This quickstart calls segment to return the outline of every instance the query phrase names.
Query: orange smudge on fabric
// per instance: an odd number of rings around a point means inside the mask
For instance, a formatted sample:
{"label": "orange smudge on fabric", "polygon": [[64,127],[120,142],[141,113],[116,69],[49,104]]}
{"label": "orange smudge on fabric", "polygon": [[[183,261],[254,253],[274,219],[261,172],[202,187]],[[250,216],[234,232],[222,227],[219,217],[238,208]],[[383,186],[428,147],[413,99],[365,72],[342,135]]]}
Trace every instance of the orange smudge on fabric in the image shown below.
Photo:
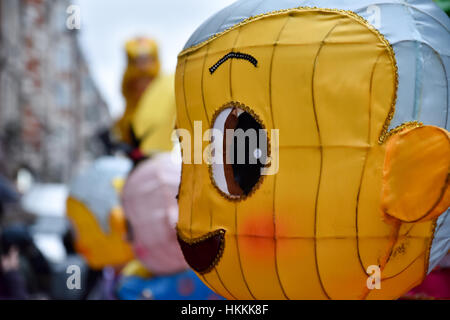
{"label": "orange smudge on fabric", "polygon": [[272,238],[253,236],[239,236],[239,244],[241,255],[251,259],[267,261],[268,260],[272,261],[274,258],[274,250],[275,240]]}
{"label": "orange smudge on fabric", "polygon": [[263,259],[273,259],[274,247],[274,223],[272,214],[266,214],[257,215],[248,218],[242,222],[242,226],[239,230],[239,246],[243,255],[247,255],[258,260]]}
{"label": "orange smudge on fabric", "polygon": [[275,231],[274,225],[273,214],[262,214],[260,215],[256,215],[252,217],[247,218],[242,222],[242,226],[238,230],[238,235],[247,236],[254,236],[270,238],[274,238],[274,229]]}

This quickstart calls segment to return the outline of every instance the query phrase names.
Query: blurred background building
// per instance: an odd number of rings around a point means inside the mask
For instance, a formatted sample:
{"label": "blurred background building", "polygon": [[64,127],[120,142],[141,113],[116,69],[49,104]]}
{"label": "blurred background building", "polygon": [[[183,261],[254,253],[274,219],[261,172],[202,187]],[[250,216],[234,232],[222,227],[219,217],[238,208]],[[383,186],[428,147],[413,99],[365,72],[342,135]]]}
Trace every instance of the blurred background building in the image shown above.
{"label": "blurred background building", "polygon": [[70,30],[66,27],[67,9],[71,2],[64,0],[0,0],[0,172],[14,180],[18,172],[25,170],[31,173],[36,180],[42,182],[67,182],[80,166],[104,153],[103,145],[97,137],[98,133],[110,126],[111,119],[107,106],[94,83],[78,43],[77,30]]}

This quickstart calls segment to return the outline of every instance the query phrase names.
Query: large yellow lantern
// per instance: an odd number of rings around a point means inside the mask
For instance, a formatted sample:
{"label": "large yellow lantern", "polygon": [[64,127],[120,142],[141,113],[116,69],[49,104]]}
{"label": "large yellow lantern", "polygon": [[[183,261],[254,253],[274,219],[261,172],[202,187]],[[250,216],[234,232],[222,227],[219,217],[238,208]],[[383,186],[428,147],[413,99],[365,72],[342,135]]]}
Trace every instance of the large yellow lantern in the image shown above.
{"label": "large yellow lantern", "polygon": [[[242,0],[223,10],[200,27],[179,55],[176,76],[177,127],[186,130],[195,139],[200,121],[203,129],[216,129],[223,133],[223,153],[232,146],[224,133],[228,129],[265,129],[268,137],[260,136],[256,146],[246,149],[246,162],[242,164],[195,162],[183,162],[179,201],[178,239],[186,260],[208,286],[228,299],[386,299],[397,298],[422,281],[432,263],[448,251],[448,235],[439,232],[448,228],[442,218],[450,205],[449,179],[450,151],[449,135],[446,130],[448,110],[448,85],[445,69],[448,64],[448,33],[442,25],[449,24],[431,2],[417,1],[419,8],[398,3],[376,6],[370,1],[275,1],[256,1]],[[435,17],[416,30],[424,36],[415,51],[409,51],[414,33],[399,26],[418,20],[419,10]],[[422,73],[408,74],[416,66],[408,64],[414,54],[420,57]],[[195,141],[182,155],[197,153]],[[260,146],[266,144],[270,144],[265,155]],[[205,150],[209,142],[203,142],[200,153]],[[250,164],[251,156],[259,160]],[[423,85],[413,93],[418,83]],[[429,83],[435,88],[432,95]]]}

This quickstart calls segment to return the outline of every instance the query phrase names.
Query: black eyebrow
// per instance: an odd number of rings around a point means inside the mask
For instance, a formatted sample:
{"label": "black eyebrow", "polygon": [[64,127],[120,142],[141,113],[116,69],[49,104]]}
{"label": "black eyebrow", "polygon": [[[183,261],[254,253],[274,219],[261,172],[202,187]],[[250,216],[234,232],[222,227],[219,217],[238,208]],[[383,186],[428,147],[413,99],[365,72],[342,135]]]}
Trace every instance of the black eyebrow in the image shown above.
{"label": "black eyebrow", "polygon": [[229,59],[241,59],[249,61],[255,67],[257,67],[257,60],[252,55],[239,52],[229,52],[216,62],[213,66],[209,68],[210,73],[213,74],[219,66],[225,62]]}

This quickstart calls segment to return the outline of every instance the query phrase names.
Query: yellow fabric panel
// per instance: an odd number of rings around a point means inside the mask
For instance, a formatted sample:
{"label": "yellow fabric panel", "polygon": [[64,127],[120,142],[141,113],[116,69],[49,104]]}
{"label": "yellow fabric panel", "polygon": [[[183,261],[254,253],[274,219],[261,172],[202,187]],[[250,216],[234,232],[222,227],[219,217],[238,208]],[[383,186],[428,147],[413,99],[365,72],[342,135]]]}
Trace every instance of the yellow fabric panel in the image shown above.
{"label": "yellow fabric panel", "polygon": [[[209,209],[212,219],[211,230],[215,230],[222,228],[227,229],[224,254],[222,258],[223,262],[216,267],[217,274],[226,289],[225,292],[219,292],[225,297],[231,295],[239,299],[254,299],[249,290],[247,280],[248,274],[243,268],[241,259],[242,255],[241,250],[242,245],[241,238],[236,236],[235,226],[238,225],[236,211],[237,213],[237,204],[226,200],[213,189],[209,189],[213,187],[208,183],[207,189],[204,194],[211,200]],[[205,225],[206,228],[210,227]]]}
{"label": "yellow fabric panel", "polygon": [[298,299],[309,299],[313,297],[327,298],[321,288],[316,269],[314,245],[314,214],[316,189],[310,185],[317,185],[319,178],[320,155],[319,148],[307,147],[290,148],[284,147],[280,156],[280,170],[276,176],[275,197],[275,215],[277,238],[277,259],[279,276],[288,297]]}
{"label": "yellow fabric panel", "polygon": [[[281,46],[297,47],[296,49],[302,49],[315,48],[316,53],[320,43],[324,39],[331,29],[343,20],[344,16],[333,14],[326,14],[320,15],[312,11],[298,11],[294,10],[286,14],[280,15],[289,19],[277,44]],[[312,65],[314,59],[302,60],[296,63],[304,64],[304,63]],[[297,51],[294,55],[298,55]],[[299,32],[300,29],[303,32]]]}
{"label": "yellow fabric panel", "polygon": [[[241,27],[236,43],[232,48],[236,51],[242,51],[255,57],[258,57],[258,64],[256,68],[245,60],[229,60],[230,68],[229,75],[231,83],[231,99],[239,101],[254,110],[258,110],[258,115],[268,131],[273,128],[271,112],[270,91],[271,63],[273,52],[273,47],[272,43],[276,41],[286,21],[286,17],[276,17],[267,23],[263,33],[258,25],[260,21],[258,21],[254,24],[249,24]],[[242,45],[246,48],[241,48]]]}
{"label": "yellow fabric panel", "polygon": [[137,107],[132,119],[132,126],[136,136],[140,141],[140,150],[146,154],[154,152],[162,152],[172,150],[171,134],[175,127],[176,106],[175,102],[174,83],[174,75],[159,76],[151,83],[140,99]]}
{"label": "yellow fabric panel", "polygon": [[[388,256],[392,248],[392,240],[389,236],[383,237],[379,236],[375,237],[363,236],[365,237],[359,235],[357,239],[357,247],[358,261],[362,270],[365,272],[369,266],[380,266],[383,259]],[[384,271],[383,270],[381,277],[382,279],[384,275]]]}
{"label": "yellow fabric panel", "polygon": [[319,180],[320,158],[320,153],[319,148],[300,148],[283,148],[280,157],[280,165],[279,172],[276,176],[275,197],[275,219],[277,226],[277,237],[282,238],[292,238],[297,237],[314,239],[314,227],[315,221],[314,217],[316,188],[310,186],[317,186]]}
{"label": "yellow fabric panel", "polygon": [[[368,266],[381,264],[392,249],[393,241],[392,237],[396,231],[396,227],[384,221],[379,204],[380,198],[374,195],[381,194],[381,184],[382,164],[384,160],[385,146],[376,146],[390,111],[390,107],[395,96],[395,75],[393,71],[392,58],[386,50],[379,50],[375,58],[370,75],[365,81],[369,84],[368,89],[369,98],[367,108],[368,115],[367,142],[371,147],[364,156],[364,165],[361,174],[361,180],[355,209],[357,234],[357,248],[358,260],[362,271],[366,271]],[[385,275],[383,270],[382,277]]]}
{"label": "yellow fabric panel", "polygon": [[[238,238],[241,257],[241,266],[246,276],[246,280],[249,288],[255,298],[259,300],[274,299],[286,299],[281,288],[277,273],[278,263],[275,257],[275,250],[276,242],[273,238],[265,237],[260,237],[253,235],[248,236],[240,235]],[[270,291],[266,290],[271,287]],[[260,280],[264,278],[264,282]]]}
{"label": "yellow fabric panel", "polygon": [[[382,217],[382,213],[379,206],[380,198],[373,196],[381,194],[382,182],[380,178],[383,169],[382,165],[384,160],[385,145],[367,150],[362,176],[361,184],[356,206],[357,240],[358,250],[361,266],[365,271],[369,265],[379,265],[384,257],[386,257],[391,249],[391,236],[395,231],[395,227],[386,223]],[[393,73],[388,71],[392,69],[391,59],[386,52],[382,52],[378,57],[371,76],[369,115],[370,121],[368,129],[369,130],[368,143],[372,145],[376,143],[389,112],[388,106],[391,104],[391,100],[394,93],[394,87],[385,85],[395,81]]]}
{"label": "yellow fabric panel", "polygon": [[445,192],[449,187],[450,157],[450,142],[447,130],[432,126],[424,126],[419,128],[406,129],[388,139],[383,182],[383,209],[386,214],[406,222],[424,221],[436,218],[450,206],[450,194]]}
{"label": "yellow fabric panel", "polygon": [[[230,66],[229,61],[225,62],[221,67],[214,72],[214,76],[211,75],[208,69],[212,66],[231,50],[229,49],[235,46],[236,39],[239,35],[239,30],[234,30],[222,36],[220,41],[211,43],[199,51],[207,53],[205,61],[205,67],[203,70],[203,93],[205,100],[205,104],[210,121],[216,110],[220,108],[223,104],[232,100],[230,89],[230,78],[229,80]],[[194,72],[201,72],[200,68]]]}
{"label": "yellow fabric panel", "polygon": [[200,164],[198,165],[193,165],[194,169],[194,175],[195,177],[193,187],[189,191],[191,195],[193,200],[192,207],[192,218],[190,222],[192,229],[192,237],[198,237],[210,231],[211,226],[211,217],[213,213],[207,196],[208,192],[206,191],[213,191],[207,187],[210,181],[209,176],[208,167],[204,164]]}
{"label": "yellow fabric panel", "polygon": [[208,213],[210,213],[212,218],[211,224],[206,224],[210,222],[208,218],[203,224],[205,232],[209,230],[216,230],[221,228],[226,229],[228,235],[234,237],[236,234],[235,228],[236,224],[235,214],[236,204],[233,202],[227,200],[217,192],[211,184],[209,176],[208,175],[208,180],[204,182],[209,184],[205,186],[204,197],[209,200],[208,205],[209,203]]}
{"label": "yellow fabric panel", "polygon": [[[361,296],[364,282],[365,271],[361,267],[359,263],[356,240],[356,222],[355,217],[357,196],[363,165],[365,150],[358,148],[335,148],[325,147],[322,152],[322,167],[318,192],[316,215],[316,249],[318,269],[322,279],[324,288],[330,298],[339,299],[350,298],[355,299]],[[345,268],[337,268],[336,263],[341,258],[345,263]],[[345,288],[341,288],[343,283],[347,283]],[[348,159],[342,162],[343,157]]]}
{"label": "yellow fabric panel", "polygon": [[[320,186],[312,186],[318,191],[317,207],[316,212],[317,238],[342,237],[355,237],[355,223],[356,201],[363,165],[364,149],[340,148],[324,148],[322,152],[322,169],[320,173]],[[346,157],[346,161],[340,160]]]}
{"label": "yellow fabric panel", "polygon": [[100,269],[106,266],[120,265],[130,261],[133,257],[131,246],[124,240],[126,236],[126,228],[124,216],[120,208],[113,208],[111,214],[110,221],[110,231],[107,235],[102,231],[95,217],[84,204],[69,196],[67,200],[67,214],[74,226],[76,234],[75,245],[78,252],[85,257],[90,267],[96,269]]}
{"label": "yellow fabric panel", "polygon": [[217,293],[220,292],[220,296],[221,295],[226,299],[230,300],[234,300],[235,299],[224,286],[219,277],[216,270],[214,269],[213,271],[207,274],[201,275],[200,277],[210,289]]}
{"label": "yellow fabric panel", "polygon": [[[291,299],[328,299],[321,287],[316,268],[314,244],[315,239],[307,237],[308,238],[279,238],[277,241],[277,254],[278,268],[280,279],[283,284],[286,295]],[[298,212],[299,216],[303,213]]]}
{"label": "yellow fabric panel", "polygon": [[[275,244],[276,246],[275,233],[276,227],[274,223],[276,212],[273,211],[274,199],[274,176],[265,176],[263,182],[253,196],[237,204],[236,219],[237,217],[237,231],[241,256],[243,257],[241,264],[246,276],[248,285],[254,296],[258,299],[282,299],[284,296],[278,278],[275,253]],[[268,293],[266,288],[271,286],[272,292]],[[265,279],[264,283],[259,279]]]}
{"label": "yellow fabric panel", "polygon": [[356,242],[354,238],[347,237],[339,238],[324,238],[320,237],[316,240],[317,252],[317,269],[323,284],[324,291],[330,299],[361,299],[366,289],[366,282],[367,276],[360,266],[357,255]]}
{"label": "yellow fabric panel", "polygon": [[[252,300],[254,299],[246,281],[248,274],[248,270],[245,272],[242,267],[242,260],[246,258],[240,252],[239,241],[241,240],[232,234],[225,236],[225,249],[221,261],[216,268],[222,280],[227,288],[237,299]],[[226,295],[221,293],[219,294]]]}
{"label": "yellow fabric panel", "polygon": [[425,259],[425,255],[422,255],[414,261],[404,270],[400,273],[394,277],[387,279],[381,281],[381,289],[367,290],[367,295],[365,299],[371,300],[375,300],[396,299],[406,292],[412,289],[418,285],[423,281],[424,275],[423,271],[426,266]]}
{"label": "yellow fabric panel", "polygon": [[[360,43],[348,44],[347,29],[353,29],[356,35],[363,30],[363,26],[356,26],[342,22],[337,22],[337,26],[330,30],[316,59],[313,81],[313,96],[315,103],[313,107],[317,111],[318,125],[322,144],[326,147],[330,145],[358,147],[367,146],[367,138],[368,132],[367,125],[369,121],[370,96],[369,91],[371,73],[379,52],[373,49],[376,35],[365,32],[366,38]],[[336,57],[343,57],[347,57],[336,63]],[[387,87],[392,87],[392,83],[386,83]],[[348,87],[354,89],[349,92]],[[341,93],[345,91],[345,96]]]}
{"label": "yellow fabric panel", "polygon": [[193,130],[188,116],[186,103],[185,98],[184,80],[186,63],[186,58],[178,59],[177,67],[177,71],[175,75],[175,86],[177,89],[175,90],[176,106],[177,115],[176,118],[176,128],[183,128],[189,130]]}
{"label": "yellow fabric panel", "polygon": [[[188,100],[189,115],[192,121],[202,121],[202,125],[206,127],[204,130],[208,129],[208,123],[203,104],[203,97],[202,86],[203,74],[202,70],[204,66],[204,58],[205,54],[204,49],[203,51],[197,52],[189,56],[186,64],[185,73],[185,78],[184,82],[185,88],[186,93],[185,94],[187,102]],[[192,72],[192,70],[198,70],[198,72]]]}
{"label": "yellow fabric panel", "polygon": [[379,265],[384,257],[389,254],[391,247],[391,238],[396,230],[395,226],[387,223],[384,219],[380,206],[380,197],[374,195],[381,195],[382,181],[381,177],[383,168],[382,166],[384,158],[384,146],[378,148],[373,148],[368,152],[363,172],[359,197],[355,210],[357,231],[357,239],[361,264],[365,271],[369,265]]}
{"label": "yellow fabric panel", "polygon": [[182,165],[182,177],[188,183],[181,183],[179,190],[178,199],[179,213],[178,224],[178,228],[182,230],[186,236],[190,235],[191,216],[192,210],[191,211],[192,203],[192,188],[194,180],[194,165],[183,164]]}
{"label": "yellow fabric panel", "polygon": [[[280,35],[279,43],[274,49],[272,67],[272,77],[277,80],[272,82],[271,86],[272,108],[274,112],[273,119],[276,128],[282,128],[280,134],[280,146],[318,146],[319,143],[315,120],[314,111],[311,107],[312,103],[311,85],[312,81],[313,63],[316,54],[319,47],[319,43],[304,38],[297,30],[304,30],[310,23],[305,19],[294,19],[292,18],[287,21],[283,31]],[[320,33],[319,37],[323,37],[327,29],[319,30]],[[304,33],[307,35],[311,33]]]}
{"label": "yellow fabric panel", "polygon": [[[392,60],[395,58],[390,55],[388,51],[382,51],[377,57],[375,64],[373,66],[373,71],[370,78],[370,84],[369,92],[370,98],[368,108],[369,116],[370,120],[368,129],[370,134],[369,134],[368,138],[371,145],[376,144],[378,141],[386,124],[386,119],[388,118],[391,111],[391,106],[396,97],[396,72],[393,72]],[[371,150],[371,152],[375,152],[375,150]]]}
{"label": "yellow fabric panel", "polygon": [[389,260],[382,272],[382,278],[387,278],[392,277],[399,273],[403,270],[408,267],[409,264],[420,256],[425,254],[429,248],[431,243],[430,230],[432,233],[433,222],[425,222],[427,223],[413,224],[402,224],[396,243],[392,248],[389,256]]}

